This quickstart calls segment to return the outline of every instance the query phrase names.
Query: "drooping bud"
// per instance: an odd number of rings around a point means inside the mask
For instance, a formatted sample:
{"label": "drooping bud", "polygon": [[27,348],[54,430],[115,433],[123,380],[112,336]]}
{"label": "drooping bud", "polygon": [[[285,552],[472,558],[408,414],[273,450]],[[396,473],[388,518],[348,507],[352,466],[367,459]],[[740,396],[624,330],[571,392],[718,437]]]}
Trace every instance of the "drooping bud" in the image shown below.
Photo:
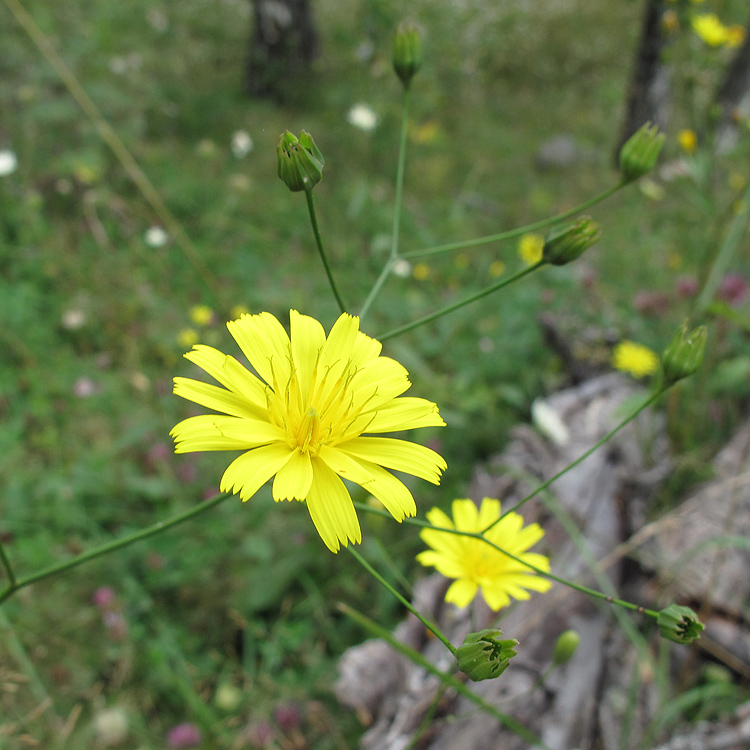
{"label": "drooping bud", "polygon": [[647,122],[638,129],[626,142],[620,150],[619,161],[623,182],[627,183],[635,180],[649,172],[654,166],[665,140],[665,134],[658,131],[658,126]]}
{"label": "drooping bud", "polygon": [[303,130],[298,138],[288,131],[281,135],[277,148],[278,162],[278,176],[292,192],[308,191],[321,181],[324,162],[324,157],[317,147],[312,137]]}
{"label": "drooping bud", "polygon": [[546,237],[542,255],[544,262],[554,265],[561,266],[576,260],[581,254],[598,240],[601,234],[599,226],[587,216],[582,216],[576,222],[550,231]]}
{"label": "drooping bud", "polygon": [[423,57],[421,39],[419,29],[413,22],[402,22],[397,30],[393,47],[393,65],[395,71],[405,88],[409,87],[412,79],[421,67]]}
{"label": "drooping bud", "polygon": [[686,319],[681,327],[661,356],[664,386],[669,386],[695,373],[702,363],[704,355],[707,337],[707,326],[701,326],[688,333],[688,323]]}
{"label": "drooping bud", "polygon": [[518,645],[518,641],[514,639],[507,639],[501,640],[502,633],[501,629],[486,629],[475,633],[471,633],[465,638],[464,643],[455,651],[459,670],[463,672],[474,682],[497,677],[507,668],[510,659],[517,654],[514,648]]}
{"label": "drooping bud", "polygon": [[577,649],[580,642],[580,636],[577,631],[570,629],[563,632],[558,638],[555,644],[553,655],[553,665],[558,666],[563,665],[569,661]]}
{"label": "drooping bud", "polygon": [[657,623],[661,636],[665,638],[680,644],[688,644],[699,638],[704,626],[693,611],[689,607],[673,604],[658,613]]}

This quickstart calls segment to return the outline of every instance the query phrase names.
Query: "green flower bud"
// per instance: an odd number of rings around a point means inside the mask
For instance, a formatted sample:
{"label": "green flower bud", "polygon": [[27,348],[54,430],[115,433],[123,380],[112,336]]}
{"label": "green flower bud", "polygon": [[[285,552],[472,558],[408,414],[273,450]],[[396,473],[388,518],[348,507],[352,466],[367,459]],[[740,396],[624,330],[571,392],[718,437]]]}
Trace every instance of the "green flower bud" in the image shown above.
{"label": "green flower bud", "polygon": [[665,140],[665,135],[658,132],[658,127],[647,122],[634,133],[622,147],[619,157],[620,168],[623,180],[627,183],[637,179],[650,171],[654,166]]}
{"label": "green flower bud", "polygon": [[478,681],[499,677],[509,664],[509,659],[516,655],[514,647],[518,645],[518,641],[514,639],[501,640],[502,631],[498,629],[486,629],[475,633],[471,633],[465,639],[463,645],[456,650],[456,655],[459,670],[465,673],[472,681]]}
{"label": "green flower bud", "polygon": [[421,38],[418,27],[410,22],[404,22],[399,26],[394,40],[393,51],[393,65],[396,73],[404,86],[408,88],[412,79],[421,67],[423,57],[422,52]]}
{"label": "green flower bud", "polygon": [[288,131],[281,135],[277,148],[278,162],[278,175],[291,191],[298,192],[303,190],[308,191],[321,181],[324,158],[310,135],[303,130],[298,138]]}
{"label": "green flower bud", "polygon": [[558,667],[568,662],[572,657],[577,649],[580,642],[580,635],[574,630],[570,629],[563,632],[558,638],[555,645],[553,655],[553,664]]}
{"label": "green flower bud", "polygon": [[705,326],[701,326],[688,333],[688,323],[686,319],[681,327],[661,356],[664,386],[669,386],[695,373],[701,364],[703,359],[707,337],[707,330]]}
{"label": "green flower bud", "polygon": [[704,626],[699,620],[696,614],[688,607],[673,604],[658,613],[657,623],[661,636],[680,644],[688,644],[699,638]]}
{"label": "green flower bud", "polygon": [[550,231],[546,237],[542,255],[544,262],[554,265],[561,266],[576,260],[581,254],[598,240],[601,234],[599,226],[588,217],[583,215],[574,223]]}

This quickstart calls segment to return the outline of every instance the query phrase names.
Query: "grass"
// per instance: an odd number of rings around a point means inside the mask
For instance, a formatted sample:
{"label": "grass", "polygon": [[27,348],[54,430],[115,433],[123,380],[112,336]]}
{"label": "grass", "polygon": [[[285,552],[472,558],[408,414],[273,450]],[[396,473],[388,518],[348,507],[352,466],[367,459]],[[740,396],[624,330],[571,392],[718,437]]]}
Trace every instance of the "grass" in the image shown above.
{"label": "grass", "polygon": [[[219,455],[173,456],[167,432],[190,411],[171,394],[171,377],[193,374],[178,339],[193,305],[208,304],[218,315],[199,331],[201,341],[234,352],[223,322],[235,304],[285,317],[295,307],[331,324],[337,312],[314,248],[304,201],[276,179],[275,143],[283,129],[311,131],[326,157],[325,177],[314,193],[323,235],[346,300],[362,302],[388,254],[399,121],[399,86],[389,67],[390,38],[402,12],[396,2],[320,3],[315,8],[322,35],[322,56],[284,105],[248,100],[240,87],[250,21],[248,5],[228,0],[188,0],[177,5],[30,0],[25,6],[158,191],[219,286],[213,290],[173,236],[164,248],[148,247],[143,234],[160,219],[5,6],[1,4],[0,143],[18,154],[19,171],[0,180],[0,487],[0,529],[16,568],[24,574],[189,507],[215,490],[227,459]],[[300,506],[273,506],[267,489],[246,505],[230,500],[201,520],[23,591],[0,611],[0,744],[9,749],[97,747],[104,708],[127,715],[126,748],[163,746],[168,728],[187,720],[201,725],[206,747],[229,748],[292,700],[299,706],[308,746],[322,749],[353,746],[360,729],[355,718],[337,707],[330,694],[338,654],[363,636],[335,607],[343,600],[388,625],[402,612],[344,556],[328,555]],[[417,1],[412,11],[426,29],[426,63],[414,86],[401,241],[403,252],[510,228],[568,209],[617,180],[611,161],[639,24],[637,4],[582,0],[531,9],[519,2],[489,6]],[[730,172],[750,177],[745,162],[724,160],[706,166],[699,179],[670,182],[662,201],[649,200],[634,186],[592,211],[605,235],[579,266],[543,271],[525,283],[388,343],[385,351],[408,367],[415,393],[437,401],[451,428],[422,437],[439,442],[451,468],[440,488],[413,485],[420,511],[463,495],[474,462],[502,448],[511,425],[527,417],[532,399],[567,383],[556,356],[545,347],[536,320],[541,309],[598,333],[585,356],[600,360],[610,338],[629,337],[661,350],[691,305],[671,292],[678,274],[705,275],[737,194],[726,182]],[[674,407],[673,431],[688,467],[699,465],[733,426],[748,394],[742,373],[743,333],[720,321],[711,356],[723,377],[685,386]],[[426,279],[391,278],[365,323],[370,334],[386,331],[490,282],[493,260],[520,269],[514,241],[428,258]],[[418,541],[402,527],[362,518],[368,540],[362,548],[371,560],[387,548],[396,568],[412,573]],[[533,158],[541,142],[568,132],[592,155],[563,171],[536,172]],[[696,61],[689,84],[710,91],[721,64],[683,37],[675,48]],[[369,135],[346,124],[346,111],[359,100],[375,108],[380,125]],[[645,291],[669,293],[668,314],[657,317],[634,309],[635,296]],[[690,108],[686,85],[678,89],[677,124],[701,128],[704,121]],[[251,134],[255,147],[243,160],[233,156],[229,142],[238,128]],[[91,597],[103,585],[116,592],[111,609],[96,608]],[[241,688],[237,705],[216,704],[220,687]],[[731,269],[748,272],[747,244],[739,245]],[[665,156],[680,155],[671,132]],[[725,3],[726,14],[740,14],[740,3]],[[717,417],[703,420],[709,397]]]}

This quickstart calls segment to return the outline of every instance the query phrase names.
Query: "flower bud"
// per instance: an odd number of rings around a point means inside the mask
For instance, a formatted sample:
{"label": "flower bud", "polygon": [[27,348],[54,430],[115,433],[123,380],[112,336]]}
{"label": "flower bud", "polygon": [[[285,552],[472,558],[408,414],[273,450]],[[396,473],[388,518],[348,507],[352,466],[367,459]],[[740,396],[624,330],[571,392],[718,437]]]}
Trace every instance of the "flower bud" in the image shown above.
{"label": "flower bud", "polygon": [[465,673],[473,682],[498,677],[508,667],[509,659],[516,655],[514,647],[518,645],[518,641],[514,639],[499,640],[503,632],[499,629],[487,629],[467,635],[463,644],[455,651],[459,670]]}
{"label": "flower bud", "polygon": [[321,181],[324,158],[310,135],[303,130],[298,138],[288,131],[281,135],[277,148],[278,162],[278,175],[292,192],[308,191]]}
{"label": "flower bud", "polygon": [[658,613],[657,623],[661,636],[665,638],[680,644],[688,644],[699,638],[704,626],[699,620],[696,614],[688,607],[673,604]]}
{"label": "flower bud", "polygon": [[601,234],[599,226],[588,217],[583,215],[574,223],[550,231],[546,237],[542,255],[544,262],[554,265],[561,266],[576,260],[581,254],[598,240]]}
{"label": "flower bud", "polygon": [[665,134],[657,132],[659,127],[648,122],[638,129],[626,142],[621,149],[619,157],[620,169],[624,183],[631,182],[648,173],[654,166],[665,140]]}
{"label": "flower bud", "polygon": [[580,635],[574,629],[570,629],[563,632],[558,638],[555,644],[553,655],[553,664],[558,667],[568,662],[572,657],[577,649],[580,642]]}
{"label": "flower bud", "polygon": [[395,71],[405,88],[409,86],[413,77],[421,67],[423,57],[420,33],[418,27],[410,22],[402,22],[398,29],[394,40],[393,51],[393,65]]}
{"label": "flower bud", "polygon": [[669,386],[695,373],[701,364],[703,359],[707,337],[707,330],[705,326],[700,326],[687,334],[688,321],[686,319],[681,327],[661,356],[664,386]]}

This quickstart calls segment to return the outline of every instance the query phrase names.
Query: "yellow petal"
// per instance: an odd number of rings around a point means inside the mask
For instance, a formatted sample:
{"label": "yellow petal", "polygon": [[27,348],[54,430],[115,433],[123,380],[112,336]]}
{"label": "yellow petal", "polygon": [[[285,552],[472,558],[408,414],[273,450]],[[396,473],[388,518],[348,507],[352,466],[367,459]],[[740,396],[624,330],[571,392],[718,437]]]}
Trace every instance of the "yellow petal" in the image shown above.
{"label": "yellow petal", "polygon": [[295,310],[290,310],[290,322],[292,355],[303,400],[307,402],[314,372],[322,349],[326,341],[325,331],[319,322],[311,317],[302,315]]}
{"label": "yellow petal", "polygon": [[368,411],[374,410],[405,392],[411,386],[406,369],[394,360],[384,357],[380,357],[363,366],[352,378],[351,385],[354,396],[352,408],[357,409],[364,407]]}
{"label": "yellow petal", "polygon": [[181,453],[196,451],[231,450],[245,450],[283,439],[284,435],[280,428],[263,421],[229,416],[213,415],[202,415],[189,418],[178,423],[169,434],[177,441],[176,452]]}
{"label": "yellow petal", "polygon": [[479,525],[479,517],[478,508],[472,500],[468,499],[458,499],[453,501],[452,506],[452,514],[456,528],[461,530],[475,533],[482,530]]}
{"label": "yellow petal", "polygon": [[340,379],[349,366],[358,331],[359,318],[346,314],[342,314],[333,326],[321,351],[319,363],[319,371],[326,374],[325,384],[316,397],[317,402],[322,405],[328,403],[333,391],[341,388]]}
{"label": "yellow petal", "polygon": [[424,446],[398,439],[377,437],[358,437],[345,442],[337,447],[357,459],[364,459],[388,468],[408,473],[426,480],[434,484],[439,484],[441,472],[448,466],[439,454]]}
{"label": "yellow petal", "polygon": [[[503,583],[499,583],[495,585],[482,585],[482,595],[490,609],[496,611],[510,604],[510,599],[508,594],[504,588]],[[522,599],[529,599],[528,593],[522,597]]]}
{"label": "yellow petal", "polygon": [[363,365],[379,356],[382,349],[382,344],[378,341],[368,336],[360,331],[358,331],[354,345],[351,360],[354,365],[358,367]]}
{"label": "yellow petal", "polygon": [[313,522],[326,546],[335,553],[339,550],[341,545],[347,546],[349,541],[356,543],[361,542],[361,529],[349,493],[341,480],[324,462],[317,458],[313,462],[313,481],[307,496],[307,505]]}
{"label": "yellow petal", "polygon": [[476,583],[467,579],[458,579],[450,586],[446,594],[445,600],[453,603],[458,607],[462,608],[467,606],[474,600],[478,588]]}
{"label": "yellow petal", "polygon": [[442,575],[449,578],[459,578],[463,576],[465,572],[464,566],[457,560],[451,556],[447,556],[439,552],[432,550],[428,550],[420,553],[416,556],[417,561],[424,566],[433,566]]}
{"label": "yellow petal", "polygon": [[237,320],[228,322],[227,327],[250,363],[266,383],[273,386],[275,378],[282,388],[286,386],[290,376],[291,343],[286,331],[278,320],[270,313],[264,312],[258,315],[243,315]]}
{"label": "yellow petal", "polygon": [[204,345],[196,345],[193,350],[185,354],[185,358],[200,367],[221,384],[261,408],[265,408],[267,402],[266,395],[266,386],[235,359],[211,347]]}
{"label": "yellow petal", "polygon": [[273,487],[273,496],[275,501],[286,500],[304,500],[307,496],[313,480],[313,470],[309,454],[296,448],[288,462],[277,472]]}
{"label": "yellow petal", "polygon": [[323,461],[334,471],[341,476],[360,485],[379,500],[397,521],[402,521],[405,516],[416,516],[416,506],[412,494],[404,484],[391,474],[378,465],[368,461],[351,457],[341,450],[327,446],[322,446],[318,458]]}
{"label": "yellow petal", "polygon": [[222,492],[229,492],[238,493],[243,501],[247,500],[277,472],[282,468],[291,457],[293,451],[284,443],[273,443],[247,452],[237,458],[229,465],[222,478],[220,488]]}
{"label": "yellow petal", "polygon": [[446,426],[440,415],[437,406],[433,403],[421,398],[409,397],[399,397],[381,407],[366,429],[367,433],[391,432],[430,426]]}
{"label": "yellow petal", "polygon": [[238,417],[246,417],[256,419],[265,417],[267,412],[236,393],[207,383],[177,376],[174,380],[174,394],[213,410]]}
{"label": "yellow petal", "polygon": [[480,530],[482,531],[499,518],[501,514],[501,504],[499,500],[485,497],[482,501],[480,508],[478,524]]}

